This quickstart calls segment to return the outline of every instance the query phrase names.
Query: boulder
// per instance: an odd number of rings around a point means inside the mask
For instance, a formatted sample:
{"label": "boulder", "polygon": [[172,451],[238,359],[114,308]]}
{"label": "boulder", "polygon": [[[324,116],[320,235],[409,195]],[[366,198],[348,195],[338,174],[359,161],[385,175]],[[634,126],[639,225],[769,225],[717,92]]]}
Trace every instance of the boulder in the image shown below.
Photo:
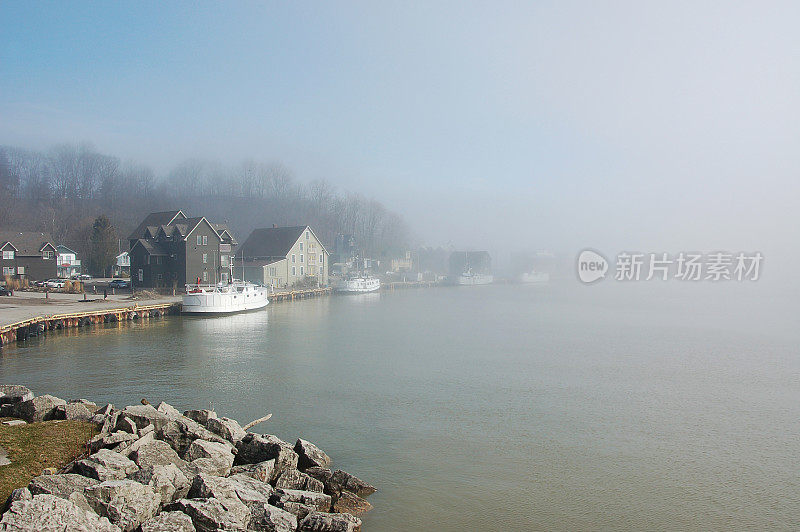
{"label": "boulder", "polygon": [[287,503],[297,503],[303,505],[309,506],[316,510],[326,512],[330,510],[332,502],[331,496],[323,493],[300,490],[294,490],[277,488],[274,495],[270,498],[270,503],[281,508]]}
{"label": "boulder", "polygon": [[50,494],[41,494],[33,497],[29,500],[20,500],[13,503],[0,521],[0,530],[4,531],[55,532],[69,531],[120,532],[119,528],[109,522],[107,518],[101,517],[94,513],[84,510],[71,501]]}
{"label": "boulder", "polygon": [[119,418],[119,412],[113,410],[111,413],[105,416],[103,421],[100,427],[100,432],[101,434],[114,432]]}
{"label": "boulder", "polygon": [[107,416],[114,412],[114,408],[112,404],[106,404],[106,405],[95,410],[94,413],[96,415],[100,415]]}
{"label": "boulder", "polygon": [[26,387],[19,385],[0,385],[0,405],[13,404],[27,401],[34,398],[34,394]]}
{"label": "boulder", "polygon": [[275,460],[274,459],[254,464],[247,464],[235,466],[231,469],[230,475],[242,474],[251,477],[260,481],[269,483],[275,480]]}
{"label": "boulder", "polygon": [[166,504],[175,500],[186,497],[190,488],[191,483],[186,476],[176,464],[168,464],[162,465],[149,466],[142,468],[131,476],[130,479],[148,485],[159,495],[162,504]]}
{"label": "boulder", "polygon": [[[10,426],[14,426],[23,425],[27,424],[27,422],[23,420],[19,419],[9,419],[11,420],[6,420],[2,422],[3,425]],[[3,416],[1,415],[0,415],[1,418]]]}
{"label": "boulder", "polygon": [[284,510],[268,504],[264,504],[250,507],[251,513],[250,519],[247,530],[273,532],[295,532],[297,528],[297,517],[294,515]]}
{"label": "boulder", "polygon": [[155,515],[159,511],[160,498],[150,487],[131,480],[111,480],[86,488],[84,494],[90,506],[100,515],[106,517],[124,531],[133,531],[142,523]]}
{"label": "boulder", "polygon": [[154,433],[150,431],[131,443],[126,449],[120,451],[122,455],[129,457],[137,451],[143,447],[151,442],[155,441]]}
{"label": "boulder", "polygon": [[111,480],[120,480],[137,471],[138,467],[134,462],[118,453],[107,449],[101,449],[85,459],[76,462],[73,468],[79,474],[102,481]]}
{"label": "boulder", "polygon": [[170,422],[173,418],[159,411],[151,405],[133,405],[125,407],[120,413],[120,416],[127,418],[134,422],[137,429],[141,429],[152,423],[157,431]]}
{"label": "boulder", "polygon": [[97,404],[93,402],[86,399],[73,399],[68,401],[68,404],[81,404],[86,407],[89,412],[93,414],[97,413],[98,408]]}
{"label": "boulder", "polygon": [[185,459],[191,463],[200,462],[197,464],[203,471],[209,471],[209,465],[211,471],[216,470],[219,476],[226,476],[229,474],[234,461],[233,449],[230,443],[224,443],[212,442],[198,439],[193,441],[184,455]]}
{"label": "boulder", "polygon": [[[129,455],[130,459],[140,467],[173,464],[179,465],[183,469],[184,462],[173,448],[167,443],[160,440],[156,440],[151,436],[145,436],[145,437],[133,443],[130,448],[125,450],[132,450]],[[141,444],[138,443],[143,440],[146,440]]]}
{"label": "boulder", "polygon": [[143,523],[140,528],[141,532],[197,532],[190,517],[186,514],[178,511],[163,512],[156,516],[149,519]]}
{"label": "boulder", "polygon": [[247,464],[258,463],[274,459],[275,465],[276,476],[288,469],[296,469],[298,462],[298,456],[289,444],[272,435],[262,435],[249,433],[235,445],[238,451],[235,464]]}
{"label": "boulder", "polygon": [[337,470],[332,473],[329,483],[326,487],[330,487],[332,492],[338,494],[345,490],[350,492],[363,498],[369,496],[377,491],[375,487],[344,471]]}
{"label": "boulder", "polygon": [[98,484],[100,481],[78,474],[60,474],[56,475],[43,475],[35,477],[29,483],[28,488],[32,495],[44,494],[48,494],[60,497],[66,499],[74,492],[83,493],[85,488]]}
{"label": "boulder", "polygon": [[312,443],[302,439],[298,439],[294,447],[294,451],[299,455],[298,468],[302,471],[309,467],[321,467],[326,468],[330,466],[331,462],[331,458],[319,448]]}
{"label": "boulder", "polygon": [[213,433],[198,423],[186,417],[172,419],[169,423],[161,427],[156,424],[156,437],[165,441],[171,445],[180,455],[184,454],[193,441],[198,439],[228,444],[229,442]]}
{"label": "boulder", "polygon": [[323,482],[304,473],[296,469],[289,469],[282,472],[275,484],[275,488],[280,488],[296,490],[323,492],[324,488]]}
{"label": "boulder", "polygon": [[164,510],[169,512],[174,511],[183,512],[189,516],[198,532],[208,532],[220,530],[245,530],[249,521],[250,515],[249,510],[240,503],[229,509],[219,500],[213,498],[209,499],[180,499],[164,507]]}
{"label": "boulder", "polygon": [[157,405],[156,410],[161,413],[170,417],[180,417],[183,415],[177,409],[167,403],[162,401]]}
{"label": "boulder", "polygon": [[301,521],[298,527],[298,531],[307,532],[359,532],[361,525],[361,520],[358,518],[349,514],[342,514],[318,512],[311,512]]}
{"label": "boulder", "polygon": [[38,422],[53,419],[54,410],[57,406],[66,404],[66,401],[50,395],[42,395],[25,401],[14,403],[10,416],[23,419],[29,422]]}
{"label": "boulder", "polygon": [[348,513],[356,516],[360,516],[369,511],[374,507],[364,499],[348,491],[342,491],[339,496],[333,504],[332,508],[332,512],[339,513]]}
{"label": "boulder", "polygon": [[204,410],[188,410],[183,413],[184,416],[204,426],[206,426],[209,419],[216,418],[217,416],[215,411],[206,409]]}
{"label": "boulder", "polygon": [[206,425],[209,430],[221,437],[235,444],[246,436],[247,434],[236,420],[225,417],[220,418],[209,418]]}
{"label": "boulder", "polygon": [[214,498],[222,502],[228,509],[239,503],[249,507],[267,504],[274,491],[271,486],[246,476],[227,478],[204,474],[200,474],[195,477],[187,497],[194,498]]}
{"label": "boulder", "polygon": [[18,488],[13,490],[4,504],[0,509],[0,514],[4,513],[14,502],[19,501],[32,500],[32,495],[26,486],[25,488]]}
{"label": "boulder", "polygon": [[117,415],[117,422],[114,431],[121,431],[129,433],[133,435],[138,435],[138,429],[136,424],[134,420],[124,415]]}
{"label": "boulder", "polygon": [[56,406],[53,414],[53,419],[74,420],[79,420],[88,421],[92,419],[93,415],[87,407],[81,403],[67,403],[65,404]]}

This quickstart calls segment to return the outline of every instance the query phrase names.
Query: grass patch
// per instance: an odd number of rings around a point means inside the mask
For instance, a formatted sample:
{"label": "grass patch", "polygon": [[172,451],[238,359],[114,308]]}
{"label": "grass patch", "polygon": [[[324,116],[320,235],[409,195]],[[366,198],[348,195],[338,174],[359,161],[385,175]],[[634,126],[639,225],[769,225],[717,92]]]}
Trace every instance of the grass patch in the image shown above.
{"label": "grass patch", "polygon": [[33,477],[40,475],[45,468],[54,468],[58,470],[73,460],[87,454],[87,443],[98,431],[92,423],[81,421],[48,421],[44,422],[13,426],[0,425],[0,444],[6,451],[12,464],[0,466],[0,507],[14,489],[26,486]]}

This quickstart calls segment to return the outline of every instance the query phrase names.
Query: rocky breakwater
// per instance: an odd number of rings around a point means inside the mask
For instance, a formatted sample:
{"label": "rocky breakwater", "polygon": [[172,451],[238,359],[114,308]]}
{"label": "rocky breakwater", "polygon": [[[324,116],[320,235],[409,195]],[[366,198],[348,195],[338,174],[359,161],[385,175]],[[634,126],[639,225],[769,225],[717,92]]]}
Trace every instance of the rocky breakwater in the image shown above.
{"label": "rocky breakwater", "polygon": [[[14,491],[7,502],[0,524],[0,531],[79,530],[122,531],[211,531],[215,530],[345,532],[361,530],[361,515],[372,508],[365,498],[376,491],[374,487],[344,471],[330,469],[332,459],[312,443],[299,438],[293,445],[273,435],[246,432],[238,422],[207,410],[192,410],[182,413],[166,403],[129,406],[119,410],[109,405],[97,409],[89,401],[67,402],[49,396],[45,401],[28,396],[9,404],[28,421],[74,418],[75,412],[99,426],[100,433],[88,443],[89,455],[69,465],[58,474],[34,477],[28,486]],[[80,404],[83,408],[68,408],[69,404]]]}

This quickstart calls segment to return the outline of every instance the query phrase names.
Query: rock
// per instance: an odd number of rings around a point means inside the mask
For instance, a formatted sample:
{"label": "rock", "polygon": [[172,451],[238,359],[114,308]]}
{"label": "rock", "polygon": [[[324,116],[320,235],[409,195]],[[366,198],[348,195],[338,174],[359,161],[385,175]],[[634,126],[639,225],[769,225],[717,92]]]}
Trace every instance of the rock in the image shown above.
{"label": "rock", "polygon": [[112,404],[106,404],[106,405],[95,410],[94,413],[96,415],[100,415],[107,416],[111,414],[114,410],[114,408]]}
{"label": "rock", "polygon": [[134,462],[118,453],[107,449],[101,449],[87,458],[79,461],[75,463],[74,468],[76,472],[85,476],[103,481],[110,480],[120,480],[137,471],[138,467]]}
{"label": "rock", "polygon": [[[127,448],[121,451],[120,450],[121,454],[130,458],[132,454],[151,442],[155,441],[154,433],[150,431],[131,443]],[[170,446],[166,444],[168,447]]]}
{"label": "rock", "polygon": [[204,426],[206,426],[209,419],[216,418],[217,416],[213,410],[209,410],[188,410],[183,413],[184,416]]}
{"label": "rock", "polygon": [[87,408],[90,413],[94,414],[97,412],[98,408],[97,404],[93,402],[86,399],[73,399],[68,401],[68,404],[80,404]]}
{"label": "rock", "polygon": [[275,471],[275,460],[274,459],[254,464],[247,464],[235,466],[231,469],[230,475],[242,474],[251,477],[260,481],[268,483],[274,481]]}
{"label": "rock", "polygon": [[147,435],[148,434],[154,434],[155,428],[153,424],[150,424],[139,430],[139,436],[142,437]]}
{"label": "rock", "polygon": [[0,509],[0,514],[4,513],[14,502],[19,501],[24,501],[32,499],[32,495],[26,486],[25,488],[18,488],[13,490],[4,504]]}
{"label": "rock", "polygon": [[250,507],[251,515],[247,530],[275,532],[294,532],[297,528],[297,518],[292,514],[284,510],[268,504],[262,504],[262,505]]}
{"label": "rock", "polygon": [[181,417],[182,415],[179,411],[172,406],[167,403],[162,401],[157,405],[156,410],[161,413],[170,417]]}
{"label": "rock", "polygon": [[360,516],[369,511],[374,507],[364,499],[348,491],[342,491],[337,500],[333,503],[332,512],[339,513],[348,513],[356,516]]}
{"label": "rock", "polygon": [[53,419],[77,420],[90,421],[93,415],[84,404],[78,403],[68,403],[56,406],[53,415]]}
{"label": "rock", "polygon": [[324,486],[321,481],[295,469],[290,469],[283,472],[277,480],[275,484],[275,488],[321,492],[324,492]]}
{"label": "rock", "polygon": [[337,495],[343,490],[349,491],[362,498],[371,495],[377,491],[375,487],[344,471],[340,470],[335,470],[332,475],[329,484],[332,489]]}
{"label": "rock", "polygon": [[298,468],[302,471],[309,467],[321,467],[326,468],[331,464],[331,460],[329,456],[312,443],[302,439],[298,439],[294,447],[294,451],[299,455]]}
{"label": "rock", "polygon": [[66,404],[66,401],[50,395],[42,395],[29,400],[15,403],[12,410],[11,417],[15,417],[23,419],[29,422],[38,422],[53,419],[54,410],[57,406]]}
{"label": "rock", "polygon": [[98,480],[77,474],[60,474],[56,475],[44,475],[33,478],[27,487],[32,495],[44,494],[48,494],[60,497],[66,499],[74,492],[83,493],[85,488],[98,484]]}
{"label": "rock", "polygon": [[138,429],[135,421],[129,417],[120,414],[117,418],[117,422],[115,428],[116,431],[121,431],[126,432],[133,435],[138,435]]}
{"label": "rock", "polygon": [[186,514],[178,511],[171,512],[163,512],[156,516],[142,523],[140,528],[141,532],[197,532],[190,517]]}
{"label": "rock", "polygon": [[300,490],[281,489],[275,489],[275,493],[269,503],[282,508],[287,503],[297,503],[311,507],[316,510],[326,512],[330,510],[332,502],[331,496],[323,493]]}
{"label": "rock", "polygon": [[89,505],[100,515],[108,518],[112,523],[116,524],[124,531],[133,531],[143,522],[154,516],[159,510],[160,498],[150,487],[131,480],[113,480],[106,481],[86,489],[84,493]]}
{"label": "rock", "polygon": [[162,504],[166,504],[175,500],[186,497],[190,488],[191,483],[183,472],[174,464],[149,466],[141,469],[130,477],[132,480],[149,485],[159,496]]}
{"label": "rock", "polygon": [[14,426],[23,425],[27,424],[27,422],[23,420],[19,419],[13,419],[11,420],[7,420],[2,422],[3,425],[10,426]]}
{"label": "rock", "polygon": [[13,404],[27,401],[34,398],[34,394],[26,387],[19,385],[0,385],[0,405]]}
{"label": "rock", "polygon": [[229,509],[238,502],[248,507],[268,504],[270,497],[274,494],[271,486],[246,476],[229,478],[214,476],[200,473],[194,480],[188,494],[189,498],[214,498],[222,502]]}
{"label": "rock", "polygon": [[82,509],[89,512],[95,513],[93,508],[89,505],[84,493],[80,492],[73,492],[66,498],[75,504]]}
{"label": "rock", "polygon": [[109,414],[105,417],[103,422],[100,428],[100,434],[109,433],[114,431],[118,421],[119,417],[119,412],[114,411]]}
{"label": "rock", "polygon": [[298,462],[298,456],[289,444],[272,435],[261,435],[249,433],[241,440],[237,443],[236,447],[238,451],[235,463],[238,464],[258,463],[273,459],[275,460],[275,474],[276,476],[288,469],[296,469]]}
{"label": "rock", "polygon": [[229,442],[213,433],[198,423],[186,417],[172,419],[169,423],[159,428],[156,424],[156,437],[165,441],[171,445],[180,455],[184,454],[193,441],[198,439],[228,444]]}
{"label": "rock", "polygon": [[[219,476],[226,476],[229,474],[234,461],[234,457],[231,444],[226,442],[225,444],[197,439],[193,441],[184,455],[185,459],[193,463],[199,460],[206,459],[210,460],[212,465],[216,466]],[[200,462],[200,464],[205,464],[205,462]],[[204,465],[203,468],[207,470]]]}
{"label": "rock", "polygon": [[13,503],[0,521],[0,531],[37,532],[88,531],[97,532],[120,532],[119,528],[109,522],[107,518],[101,517],[94,513],[84,510],[71,501],[47,494],[41,494],[33,497],[29,500],[20,500]]}
{"label": "rock", "polygon": [[354,516],[347,514],[342,514],[318,512],[312,512],[305,517],[298,526],[298,531],[307,532],[356,532],[360,530],[361,524],[361,520]]}
{"label": "rock", "polygon": [[152,423],[157,431],[174,419],[159,411],[151,405],[133,405],[125,407],[120,413],[120,416],[130,419],[136,426],[137,430],[143,428]]}
{"label": "rock", "polygon": [[122,443],[126,443],[130,444],[139,438],[134,434],[122,431],[118,431],[104,437],[102,441],[103,443],[103,447],[111,449],[117,446]]}
{"label": "rock", "polygon": [[206,425],[209,430],[223,438],[235,444],[246,436],[246,433],[237,421],[230,418],[225,417],[221,418],[209,418]]}
{"label": "rock", "polygon": [[[174,464],[179,465],[183,470],[185,463],[170,445],[164,441],[152,439],[152,436],[146,436],[131,445],[132,452],[129,455],[130,459],[140,467]],[[142,444],[138,442],[142,440],[148,440]]]}
{"label": "rock", "polygon": [[229,510],[218,499],[180,499],[164,507],[164,511],[178,511],[188,514],[198,532],[209,532],[219,530],[245,530],[249,521],[249,510],[241,502]]}

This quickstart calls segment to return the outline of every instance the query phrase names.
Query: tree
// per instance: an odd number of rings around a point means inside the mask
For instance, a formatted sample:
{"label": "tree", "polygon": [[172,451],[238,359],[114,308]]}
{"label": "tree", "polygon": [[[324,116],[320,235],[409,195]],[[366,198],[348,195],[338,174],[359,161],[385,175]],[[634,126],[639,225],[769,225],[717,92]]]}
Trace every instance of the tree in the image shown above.
{"label": "tree", "polygon": [[95,220],[92,227],[92,231],[90,239],[90,250],[88,258],[89,270],[96,274],[105,275],[111,268],[116,257],[118,241],[115,229],[109,220],[105,215],[100,215]]}

